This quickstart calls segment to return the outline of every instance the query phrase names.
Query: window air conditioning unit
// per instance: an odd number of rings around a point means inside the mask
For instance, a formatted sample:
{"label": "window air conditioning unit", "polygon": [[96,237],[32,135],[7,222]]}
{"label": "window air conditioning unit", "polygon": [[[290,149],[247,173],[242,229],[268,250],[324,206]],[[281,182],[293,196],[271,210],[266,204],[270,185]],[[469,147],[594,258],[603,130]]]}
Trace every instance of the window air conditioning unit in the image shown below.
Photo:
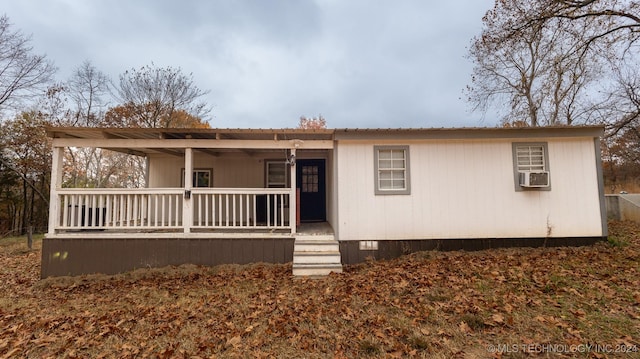
{"label": "window air conditioning unit", "polygon": [[521,187],[532,187],[536,188],[545,187],[549,187],[549,171],[528,171],[526,172],[519,172],[519,183]]}

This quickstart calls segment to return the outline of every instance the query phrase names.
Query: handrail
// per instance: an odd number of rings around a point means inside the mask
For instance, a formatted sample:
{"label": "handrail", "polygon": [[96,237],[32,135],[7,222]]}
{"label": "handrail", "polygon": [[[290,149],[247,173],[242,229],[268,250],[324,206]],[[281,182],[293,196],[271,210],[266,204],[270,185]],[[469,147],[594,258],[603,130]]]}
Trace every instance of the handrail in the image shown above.
{"label": "handrail", "polygon": [[[57,191],[60,213],[56,214],[56,231],[81,230],[99,230],[124,231],[154,229],[183,229],[186,233],[192,228],[206,230],[244,228],[291,229],[289,218],[289,204],[291,192],[290,188],[192,188],[190,193],[186,193],[184,188],[62,188]],[[190,223],[183,223],[183,211],[189,211],[194,214]]]}

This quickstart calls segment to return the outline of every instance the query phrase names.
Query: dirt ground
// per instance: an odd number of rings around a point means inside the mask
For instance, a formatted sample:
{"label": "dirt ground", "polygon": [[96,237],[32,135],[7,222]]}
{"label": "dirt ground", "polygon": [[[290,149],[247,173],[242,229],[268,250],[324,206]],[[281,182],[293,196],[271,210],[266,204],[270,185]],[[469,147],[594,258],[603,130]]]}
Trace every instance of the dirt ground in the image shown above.
{"label": "dirt ground", "polygon": [[498,249],[475,252],[424,252],[389,261],[375,261],[345,268],[345,272],[320,279],[293,279],[290,264],[206,267],[186,266],[140,270],[115,276],[95,275],[40,280],[40,241],[29,251],[23,239],[0,239],[0,357],[129,358],[203,358],[233,357],[282,358],[298,357],[319,358],[386,357],[469,358],[579,357],[584,358],[640,358],[640,228],[629,222],[611,222],[609,241],[586,247]]}

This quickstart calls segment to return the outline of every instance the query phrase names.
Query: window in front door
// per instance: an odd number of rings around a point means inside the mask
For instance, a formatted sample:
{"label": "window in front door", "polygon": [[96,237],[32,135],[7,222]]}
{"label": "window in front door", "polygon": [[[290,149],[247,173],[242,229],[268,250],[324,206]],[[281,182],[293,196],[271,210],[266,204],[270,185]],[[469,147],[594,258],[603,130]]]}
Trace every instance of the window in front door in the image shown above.
{"label": "window in front door", "polygon": [[318,166],[303,166],[302,170],[301,187],[301,191],[307,193],[318,193]]}

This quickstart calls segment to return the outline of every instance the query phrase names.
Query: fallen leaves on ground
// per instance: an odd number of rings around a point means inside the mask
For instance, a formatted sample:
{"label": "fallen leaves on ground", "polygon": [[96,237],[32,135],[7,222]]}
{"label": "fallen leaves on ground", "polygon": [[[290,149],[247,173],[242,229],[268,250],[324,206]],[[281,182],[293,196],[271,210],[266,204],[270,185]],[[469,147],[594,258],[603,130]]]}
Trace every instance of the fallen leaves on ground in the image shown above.
{"label": "fallen leaves on ground", "polygon": [[[640,228],[631,222],[611,222],[611,241],[585,247],[499,249],[475,252],[423,252],[388,261],[374,261],[346,268],[345,272],[320,279],[293,279],[290,265],[221,266],[212,268],[192,266],[140,270],[115,276],[93,275],[70,278],[39,279],[40,252],[0,247],[0,357],[98,357],[138,358],[281,357],[358,357],[513,358],[533,356],[548,357],[639,357],[640,342]],[[598,346],[586,351],[586,345]]]}

